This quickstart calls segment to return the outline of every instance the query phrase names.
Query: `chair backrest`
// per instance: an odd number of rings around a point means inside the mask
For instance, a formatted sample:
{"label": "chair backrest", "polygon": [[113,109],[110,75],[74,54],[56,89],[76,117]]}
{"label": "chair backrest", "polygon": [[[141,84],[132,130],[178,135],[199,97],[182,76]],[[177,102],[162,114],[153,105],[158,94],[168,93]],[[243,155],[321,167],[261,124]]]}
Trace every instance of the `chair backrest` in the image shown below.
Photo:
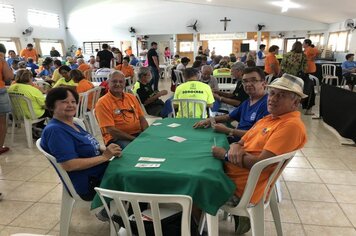
{"label": "chair backrest", "polygon": [[[206,102],[202,100],[192,99],[173,99],[172,102],[173,117],[176,117],[175,110],[175,106],[178,106],[178,110],[177,114],[178,116],[178,113],[181,118],[206,118],[206,110],[207,104]],[[197,116],[200,112],[201,116]],[[197,112],[199,109],[199,113]]]}
{"label": "chair backrest", "polygon": [[248,206],[250,202],[262,171],[268,168],[274,168],[269,177],[267,183],[262,200],[264,203],[268,203],[270,199],[270,193],[282,172],[289,162],[295,155],[296,151],[292,152],[273,157],[257,162],[251,169],[249,174],[247,183],[243,194],[240,200],[239,206]]}
{"label": "chair backrest", "polygon": [[233,84],[233,80],[231,75],[221,75],[219,76],[214,76],[217,80],[219,84],[231,84],[229,83]]}
{"label": "chair backrest", "polygon": [[184,81],[183,72],[180,70],[174,70],[174,73],[176,77],[176,84],[180,84],[184,83]]}
{"label": "chair backrest", "polygon": [[149,194],[126,192],[109,190],[96,187],[95,189],[104,205],[106,210],[109,214],[107,215],[111,216],[110,212],[113,212],[113,209],[109,210],[108,206],[104,198],[113,200],[118,211],[124,223],[127,235],[132,236],[132,231],[127,210],[126,203],[129,202],[132,208],[135,221],[137,226],[138,232],[140,236],[145,236],[146,234],[144,224],[143,216],[145,213],[141,211],[139,203],[149,203],[151,212],[149,218],[151,218],[153,223],[155,236],[162,236],[162,228],[161,221],[162,219],[159,205],[163,203],[170,203],[179,204],[182,209],[181,234],[185,236],[190,236],[190,218],[192,207],[192,200],[191,196],[181,195],[153,194]]}
{"label": "chair backrest", "polygon": [[108,79],[108,75],[92,75],[91,80],[93,82],[102,82],[107,80]]}
{"label": "chair backrest", "polygon": [[37,118],[33,109],[32,102],[31,100],[23,95],[19,94],[9,93],[12,109],[13,118],[17,121],[22,121],[25,119],[36,120]]}
{"label": "chair backrest", "polygon": [[88,105],[89,95],[88,90],[87,92],[79,93],[79,97],[76,114],[75,117],[83,119],[85,119],[85,113],[86,113],[88,109]]}
{"label": "chair backrest", "polygon": [[317,92],[315,93],[320,93],[320,85],[319,78],[313,75],[309,74],[309,79],[310,79],[314,82],[315,81],[317,88]]}
{"label": "chair backrest", "polygon": [[88,95],[88,106],[87,108],[91,110],[95,107],[95,105],[99,99],[101,94],[102,89],[99,85],[98,87],[95,87],[87,91]]}
{"label": "chair backrest", "polygon": [[135,95],[135,96],[140,104],[142,111],[143,109],[144,115],[148,115],[148,114],[143,103],[142,103],[140,98],[138,94],[137,93],[133,93],[135,92],[131,89],[130,88],[129,93],[130,93],[134,95]]}
{"label": "chair backrest", "polygon": [[266,83],[269,84],[272,82],[273,74],[270,74],[266,76],[265,79]]}
{"label": "chair backrest", "polygon": [[33,85],[34,84],[40,87],[41,88],[46,89],[50,89],[51,87],[51,86],[48,82],[40,80],[35,80],[37,81],[33,81]]}
{"label": "chair backrest", "polygon": [[50,162],[55,169],[60,178],[62,182],[65,187],[63,190],[63,192],[65,188],[71,196],[76,200],[81,199],[80,197],[75,190],[71,180],[70,179],[67,172],[63,169],[61,165],[58,163],[57,162],[55,157],[48,153],[44,150],[43,149],[40,144],[41,142],[41,138],[36,141],[37,150],[38,149],[41,153],[45,154],[44,155]]}
{"label": "chair backrest", "polygon": [[336,76],[336,66],[332,64],[323,64],[322,67],[322,75],[325,76]]}

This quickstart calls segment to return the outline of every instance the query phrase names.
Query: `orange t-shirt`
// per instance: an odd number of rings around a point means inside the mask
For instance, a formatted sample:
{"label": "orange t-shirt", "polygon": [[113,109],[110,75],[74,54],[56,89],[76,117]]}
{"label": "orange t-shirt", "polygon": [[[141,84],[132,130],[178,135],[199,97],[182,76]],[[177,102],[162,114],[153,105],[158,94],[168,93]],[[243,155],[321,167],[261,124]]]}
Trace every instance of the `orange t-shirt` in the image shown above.
{"label": "orange t-shirt", "polygon": [[115,127],[122,131],[131,135],[136,134],[141,132],[142,130],[140,122],[140,117],[145,116],[138,101],[134,95],[127,93],[123,93],[123,98],[118,98],[111,94],[110,90],[107,94],[100,98],[95,107],[96,111],[95,112],[103,137],[105,144],[114,138],[106,131],[106,127]]}
{"label": "orange t-shirt", "polygon": [[92,68],[87,64],[83,63],[84,64],[79,65],[77,69],[81,71],[82,72],[86,72],[84,71],[88,70]]}
{"label": "orange t-shirt", "polygon": [[317,48],[307,47],[304,52],[306,56],[307,60],[307,69],[304,71],[307,73],[312,73],[316,72],[316,68],[315,59],[319,53]]}
{"label": "orange t-shirt", "polygon": [[31,51],[25,48],[26,49],[22,49],[20,53],[20,56],[25,58],[27,60],[28,57],[34,58],[32,59],[36,62],[37,62],[38,56],[37,51],[34,49],[31,50]]}
{"label": "orange t-shirt", "polygon": [[[268,53],[265,59],[265,64],[264,71],[268,74],[274,74],[276,77],[280,72],[280,67],[279,62],[276,57],[273,53]],[[274,65],[274,70],[272,70],[271,65]]]}
{"label": "orange t-shirt", "polygon": [[[93,88],[94,88],[94,86],[90,81],[83,79],[82,80],[81,79],[76,87],[77,93],[82,93],[87,91]],[[90,111],[93,107],[92,101],[93,97],[93,95],[92,93],[88,95],[88,108]]]}
{"label": "orange t-shirt", "polygon": [[114,68],[117,70],[120,70],[125,76],[126,77],[133,77],[134,75],[134,70],[132,66],[128,65],[129,66],[125,66],[122,64],[118,65]]}
{"label": "orange t-shirt", "polygon": [[[274,118],[270,115],[267,116],[258,121],[242,138],[244,142],[244,147],[245,151],[255,156],[259,156],[263,150],[270,151],[276,155],[280,155],[286,153],[302,148],[306,142],[306,132],[305,127],[300,118],[300,112],[294,111],[295,112],[290,112]],[[238,197],[242,197],[249,173],[249,169],[241,168],[229,162],[225,162],[225,172],[234,182],[237,188],[235,193]],[[267,183],[269,176],[274,169],[268,168],[262,172],[251,200],[252,204],[257,204],[264,194],[264,189]]]}

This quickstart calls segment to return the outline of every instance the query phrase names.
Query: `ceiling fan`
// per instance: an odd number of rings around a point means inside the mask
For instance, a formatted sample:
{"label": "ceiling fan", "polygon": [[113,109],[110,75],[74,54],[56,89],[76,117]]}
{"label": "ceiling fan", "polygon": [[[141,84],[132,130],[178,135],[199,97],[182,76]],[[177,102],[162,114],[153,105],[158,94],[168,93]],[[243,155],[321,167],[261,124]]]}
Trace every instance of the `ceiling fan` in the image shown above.
{"label": "ceiling fan", "polygon": [[23,35],[30,36],[31,35],[33,31],[33,27],[29,26],[31,27],[29,27],[22,32]]}
{"label": "ceiling fan", "polygon": [[198,20],[194,20],[196,21],[194,23],[187,26],[188,28],[192,28],[192,30],[195,30],[193,31],[198,32],[198,26],[199,28],[198,24]]}
{"label": "ceiling fan", "polygon": [[263,24],[257,24],[257,28],[259,32],[260,31],[263,30],[266,26]]}
{"label": "ceiling fan", "polygon": [[355,23],[353,19],[349,19],[345,20],[344,26],[346,30],[350,30],[354,31],[352,30],[356,29]]}

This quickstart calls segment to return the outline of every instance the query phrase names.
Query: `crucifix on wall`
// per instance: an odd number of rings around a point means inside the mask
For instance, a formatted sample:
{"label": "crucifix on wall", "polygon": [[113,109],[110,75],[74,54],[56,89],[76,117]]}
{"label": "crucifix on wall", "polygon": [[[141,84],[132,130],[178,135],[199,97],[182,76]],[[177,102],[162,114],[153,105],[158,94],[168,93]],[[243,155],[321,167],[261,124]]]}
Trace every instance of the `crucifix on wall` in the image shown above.
{"label": "crucifix on wall", "polygon": [[220,20],[222,22],[224,22],[224,31],[226,31],[227,23],[227,22],[231,21],[231,19],[227,19],[227,17],[223,17],[225,18]]}

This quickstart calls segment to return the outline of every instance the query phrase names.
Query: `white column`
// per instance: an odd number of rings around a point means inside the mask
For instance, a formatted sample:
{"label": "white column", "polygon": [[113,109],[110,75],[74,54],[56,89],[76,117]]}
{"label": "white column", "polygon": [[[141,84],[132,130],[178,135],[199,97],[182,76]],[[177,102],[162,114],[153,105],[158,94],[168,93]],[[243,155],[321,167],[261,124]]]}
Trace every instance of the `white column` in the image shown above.
{"label": "white column", "polygon": [[261,38],[262,34],[261,31],[257,31],[257,52],[259,49],[259,47],[261,43]]}
{"label": "white column", "polygon": [[193,56],[193,62],[195,58],[198,54],[198,37],[197,33],[193,33],[193,46],[194,50],[193,53],[194,51]]}

